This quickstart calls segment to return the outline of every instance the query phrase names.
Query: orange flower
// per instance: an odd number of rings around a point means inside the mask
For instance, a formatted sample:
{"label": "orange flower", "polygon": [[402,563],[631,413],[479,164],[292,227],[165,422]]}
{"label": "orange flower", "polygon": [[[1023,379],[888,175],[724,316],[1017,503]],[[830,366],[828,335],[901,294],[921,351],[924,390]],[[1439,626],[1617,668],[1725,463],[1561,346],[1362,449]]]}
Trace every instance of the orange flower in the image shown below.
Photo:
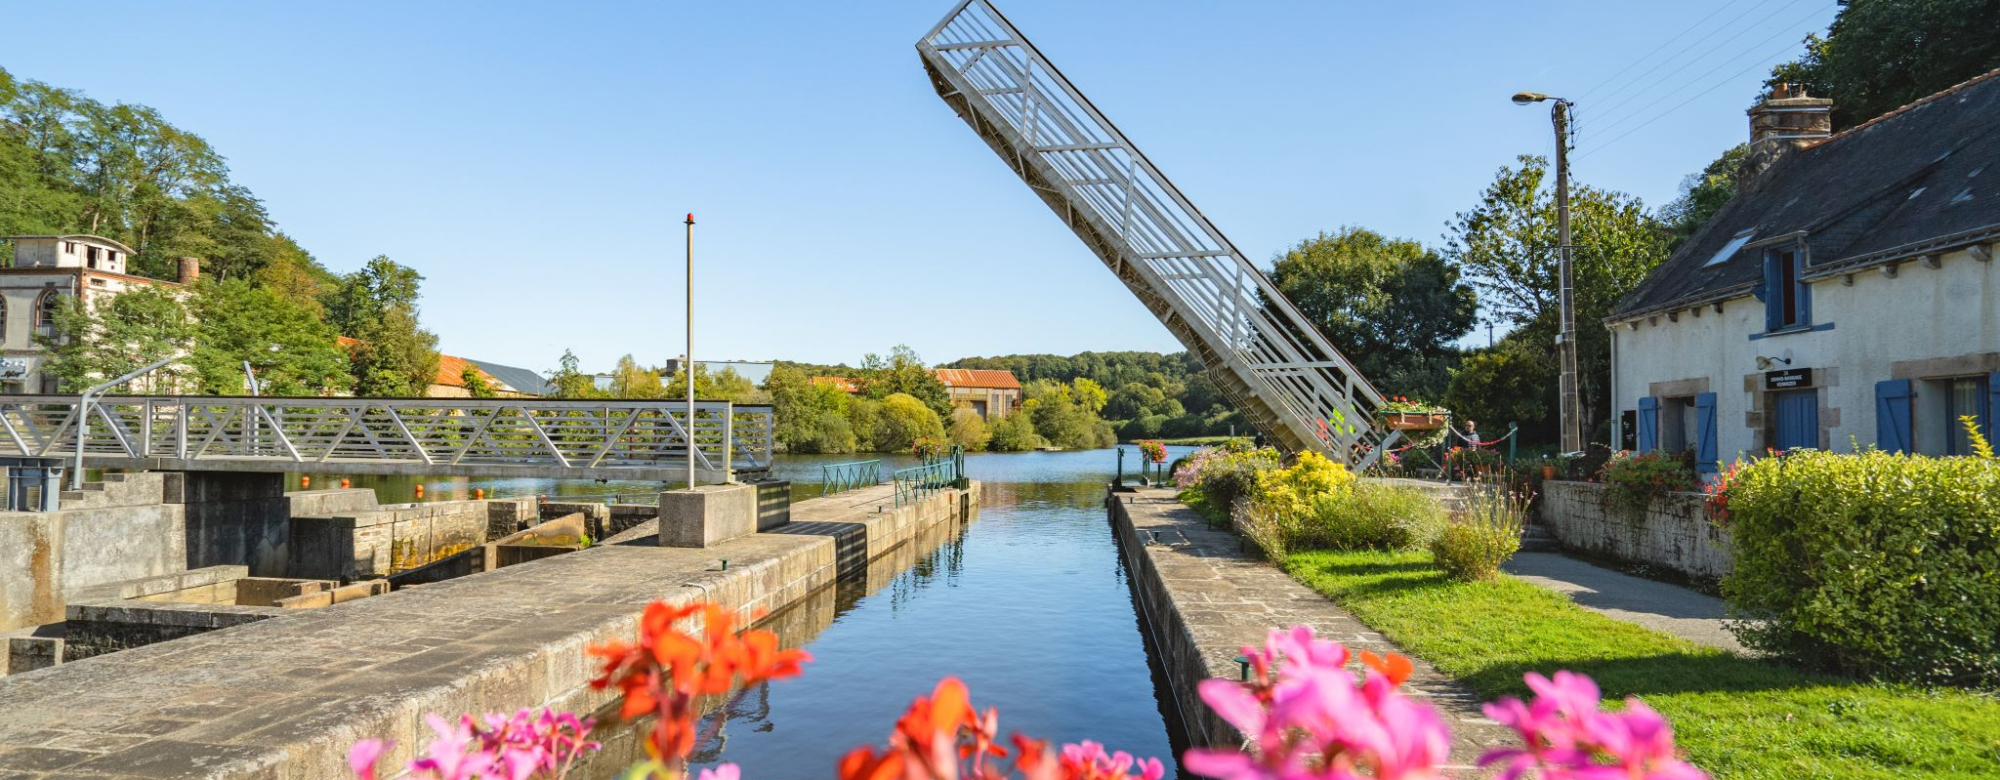
{"label": "orange flower", "polygon": [[1414,666],[1410,659],[1398,653],[1390,652],[1380,655],[1364,650],[1359,655],[1359,660],[1366,666],[1384,675],[1393,686],[1400,686],[1410,677],[1414,670]]}

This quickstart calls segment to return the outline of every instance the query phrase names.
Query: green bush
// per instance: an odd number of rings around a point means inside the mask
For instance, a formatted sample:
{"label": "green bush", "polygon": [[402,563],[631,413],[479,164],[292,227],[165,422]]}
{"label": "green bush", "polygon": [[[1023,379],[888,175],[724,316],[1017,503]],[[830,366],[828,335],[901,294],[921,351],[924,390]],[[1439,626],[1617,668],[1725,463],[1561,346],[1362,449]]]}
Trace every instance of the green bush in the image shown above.
{"label": "green bush", "polygon": [[1607,488],[1606,499],[1618,508],[1630,513],[1643,513],[1655,499],[1672,491],[1701,490],[1701,483],[1689,455],[1679,453],[1648,452],[1633,455],[1621,454],[1609,458],[1600,475]]}
{"label": "green bush", "polygon": [[1430,543],[1435,565],[1450,577],[1467,581],[1480,581],[1494,578],[1501,566],[1517,552],[1530,498],[1528,494],[1497,479],[1475,483],[1467,499],[1467,505]]}
{"label": "green bush", "polygon": [[1294,517],[1284,524],[1283,540],[1286,551],[1315,549],[1349,550],[1370,549],[1397,550],[1421,550],[1437,536],[1448,519],[1445,511],[1429,494],[1417,489],[1358,482],[1346,495],[1327,496],[1315,501],[1311,514]]}
{"label": "green bush", "polygon": [[1989,687],[2000,684],[2000,461],[1971,457],[1937,458],[1870,451],[1850,455],[1808,451],[1749,463],[1738,470],[1724,490],[1732,533],[1734,569],[1721,585],[1734,610],[1756,620],[1735,627],[1744,643],[1807,667],[1908,682]]}

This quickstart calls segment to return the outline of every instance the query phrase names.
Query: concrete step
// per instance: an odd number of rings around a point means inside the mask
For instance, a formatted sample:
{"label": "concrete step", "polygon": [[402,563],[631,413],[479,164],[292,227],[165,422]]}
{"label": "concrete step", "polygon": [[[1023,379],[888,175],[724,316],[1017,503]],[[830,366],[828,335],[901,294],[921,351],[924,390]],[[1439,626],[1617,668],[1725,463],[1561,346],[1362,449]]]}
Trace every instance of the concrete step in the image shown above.
{"label": "concrete step", "polygon": [[1524,526],[1521,538],[1520,550],[1532,552],[1556,552],[1561,550],[1561,542],[1544,527],[1538,524],[1530,524]]}

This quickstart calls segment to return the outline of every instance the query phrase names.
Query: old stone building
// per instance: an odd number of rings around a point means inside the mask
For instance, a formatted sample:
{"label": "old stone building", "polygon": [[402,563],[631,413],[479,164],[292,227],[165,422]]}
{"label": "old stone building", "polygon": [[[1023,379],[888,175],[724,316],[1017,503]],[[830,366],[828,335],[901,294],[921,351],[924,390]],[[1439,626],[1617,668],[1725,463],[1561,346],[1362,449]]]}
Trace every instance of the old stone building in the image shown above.
{"label": "old stone building", "polygon": [[953,405],[971,408],[984,419],[991,420],[1007,417],[1021,405],[1021,384],[1009,370],[954,369],[941,368],[934,371],[946,388]]}
{"label": "old stone building", "polygon": [[1797,448],[1845,449],[1852,445],[1940,455],[1965,453],[1970,441],[1957,420],[1970,415],[1990,433],[2000,392],[2000,273],[1992,259],[2000,238],[2000,71],[1995,71],[1837,134],[1830,134],[1829,101],[1782,87],[1750,110],[1752,151],[1736,196],[1617,307],[1612,317],[1613,387],[1624,435],[1641,450],[1693,450],[1704,473],[1742,455]]}
{"label": "old stone building", "polygon": [[180,289],[199,277],[199,262],[193,258],[181,258],[177,281],[165,281],[134,275],[127,271],[134,250],[115,240],[89,235],[0,236],[13,246],[13,266],[0,269],[0,354],[0,393],[54,393],[56,389],[53,377],[44,377],[40,370],[45,351],[35,343],[35,335],[53,335],[55,312],[68,301],[80,298],[86,305],[93,305],[140,284]]}

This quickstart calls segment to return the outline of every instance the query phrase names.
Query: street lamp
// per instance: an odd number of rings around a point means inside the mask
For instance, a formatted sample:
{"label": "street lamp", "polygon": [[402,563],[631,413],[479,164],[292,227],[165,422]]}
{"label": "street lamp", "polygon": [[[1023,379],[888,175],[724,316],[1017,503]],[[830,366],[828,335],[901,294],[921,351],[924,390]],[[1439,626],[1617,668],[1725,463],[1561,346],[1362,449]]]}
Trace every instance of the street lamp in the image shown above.
{"label": "street lamp", "polygon": [[1560,319],[1558,346],[1560,365],[1559,406],[1561,449],[1566,453],[1583,451],[1578,389],[1575,320],[1573,297],[1574,291],[1569,206],[1567,150],[1569,143],[1569,112],[1574,106],[1570,100],[1541,93],[1523,91],[1512,96],[1512,102],[1524,106],[1552,100],[1552,119],[1557,142],[1555,151],[1557,174],[1556,192],[1559,237]]}

